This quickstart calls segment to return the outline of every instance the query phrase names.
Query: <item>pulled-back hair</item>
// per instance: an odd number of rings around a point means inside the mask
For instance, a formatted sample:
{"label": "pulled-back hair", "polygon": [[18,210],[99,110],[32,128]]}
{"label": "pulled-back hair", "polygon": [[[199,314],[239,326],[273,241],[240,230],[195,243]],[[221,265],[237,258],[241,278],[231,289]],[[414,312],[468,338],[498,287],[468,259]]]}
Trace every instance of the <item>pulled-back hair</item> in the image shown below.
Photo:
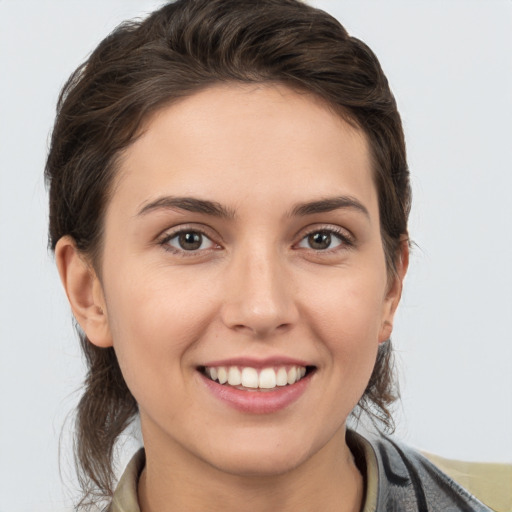
{"label": "pulled-back hair", "polygon": [[[179,0],[164,6],[141,21],[123,23],[101,42],[88,59],[70,76],[61,93],[45,172],[50,194],[49,246],[54,250],[58,240],[65,235],[72,236],[78,248],[100,274],[103,224],[120,152],[135,140],[143,122],[158,109],[216,83],[278,83],[319,96],[348,122],[358,127],[366,134],[371,150],[374,180],[377,188],[382,238],[388,271],[392,276],[407,226],[411,198],[403,132],[395,101],[376,56],[364,43],[348,34],[338,21],[326,13],[295,0]],[[77,409],[75,446],[77,466],[84,491],[83,505],[97,492],[105,496],[112,495],[113,473],[112,467],[115,442],[138,413],[137,403],[127,387],[112,348],[100,348],[92,344],[77,326],[88,368],[83,395]],[[385,427],[393,428],[389,407],[396,397],[392,365],[391,344],[387,341],[380,345],[374,369],[358,408],[378,418]]]}

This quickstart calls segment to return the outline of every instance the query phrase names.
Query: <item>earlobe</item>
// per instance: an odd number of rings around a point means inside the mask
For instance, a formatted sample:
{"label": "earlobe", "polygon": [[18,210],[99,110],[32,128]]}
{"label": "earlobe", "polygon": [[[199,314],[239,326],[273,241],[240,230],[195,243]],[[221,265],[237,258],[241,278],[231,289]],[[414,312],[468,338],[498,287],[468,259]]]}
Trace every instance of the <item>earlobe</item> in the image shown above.
{"label": "earlobe", "polygon": [[112,346],[112,339],[109,327],[104,296],[100,280],[92,267],[79,252],[72,238],[66,235],[58,241],[55,251],[56,264],[72,310],[77,321],[89,340],[95,345],[101,347],[107,347]]}
{"label": "earlobe", "polygon": [[401,241],[400,246],[400,253],[397,258],[396,263],[396,271],[391,284],[387,292],[384,304],[383,318],[379,335],[379,344],[390,339],[393,328],[393,319],[402,295],[403,284],[409,263],[409,244],[408,239],[404,237]]}
{"label": "earlobe", "polygon": [[379,334],[379,344],[389,340],[391,336],[393,328],[393,324],[392,321],[385,320],[381,326],[381,330]]}

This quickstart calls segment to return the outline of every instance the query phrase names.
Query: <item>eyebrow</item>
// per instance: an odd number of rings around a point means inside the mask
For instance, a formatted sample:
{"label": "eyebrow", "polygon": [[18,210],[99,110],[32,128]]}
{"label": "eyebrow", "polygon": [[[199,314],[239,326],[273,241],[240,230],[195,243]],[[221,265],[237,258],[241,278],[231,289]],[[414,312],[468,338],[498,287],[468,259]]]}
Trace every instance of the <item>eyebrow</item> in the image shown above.
{"label": "eyebrow", "polygon": [[304,216],[333,211],[339,209],[352,209],[361,212],[370,219],[370,215],[366,207],[359,201],[355,198],[350,196],[336,196],[338,197],[327,198],[315,201],[298,204],[292,209],[291,214],[293,216]]}
{"label": "eyebrow", "polygon": [[138,216],[142,216],[150,212],[161,209],[179,209],[195,213],[200,213],[226,219],[232,219],[235,215],[233,211],[214,201],[206,200],[190,197],[184,197],[164,196],[143,205],[143,206],[138,213]]}
{"label": "eyebrow", "polygon": [[[142,216],[150,212],[161,209],[179,209],[191,212],[204,214],[226,219],[233,219],[235,216],[235,212],[217,202],[190,197],[186,197],[164,196],[143,205],[137,215]],[[356,199],[350,196],[339,196],[335,197],[297,204],[292,209],[289,216],[305,216],[333,211],[339,209],[353,209],[362,213],[369,218],[370,216],[366,207]]]}

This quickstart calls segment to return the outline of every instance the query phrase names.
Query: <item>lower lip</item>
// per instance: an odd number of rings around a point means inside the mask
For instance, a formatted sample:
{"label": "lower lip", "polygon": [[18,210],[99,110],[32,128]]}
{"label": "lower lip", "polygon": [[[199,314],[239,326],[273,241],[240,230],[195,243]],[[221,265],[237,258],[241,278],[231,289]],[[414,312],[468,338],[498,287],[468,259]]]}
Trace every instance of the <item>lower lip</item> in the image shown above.
{"label": "lower lip", "polygon": [[267,414],[276,412],[286,408],[298,400],[305,391],[310,382],[311,373],[307,375],[294,384],[276,388],[270,391],[244,391],[228,385],[223,385],[206,377],[201,373],[202,380],[213,395],[230,406],[242,412],[256,414]]}

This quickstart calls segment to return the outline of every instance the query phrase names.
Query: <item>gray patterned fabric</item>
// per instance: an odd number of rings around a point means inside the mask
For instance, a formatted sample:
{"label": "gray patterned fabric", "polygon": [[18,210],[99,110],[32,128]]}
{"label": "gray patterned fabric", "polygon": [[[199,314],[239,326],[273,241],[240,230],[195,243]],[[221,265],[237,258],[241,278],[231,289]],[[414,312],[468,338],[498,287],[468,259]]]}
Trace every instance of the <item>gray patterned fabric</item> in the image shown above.
{"label": "gray patterned fabric", "polygon": [[[391,438],[379,435],[365,437],[352,431],[347,431],[347,441],[352,450],[363,450],[367,468],[367,483],[368,489],[365,505],[362,512],[492,512],[492,510],[483,504],[418,452]],[[373,483],[377,478],[378,484]]]}

